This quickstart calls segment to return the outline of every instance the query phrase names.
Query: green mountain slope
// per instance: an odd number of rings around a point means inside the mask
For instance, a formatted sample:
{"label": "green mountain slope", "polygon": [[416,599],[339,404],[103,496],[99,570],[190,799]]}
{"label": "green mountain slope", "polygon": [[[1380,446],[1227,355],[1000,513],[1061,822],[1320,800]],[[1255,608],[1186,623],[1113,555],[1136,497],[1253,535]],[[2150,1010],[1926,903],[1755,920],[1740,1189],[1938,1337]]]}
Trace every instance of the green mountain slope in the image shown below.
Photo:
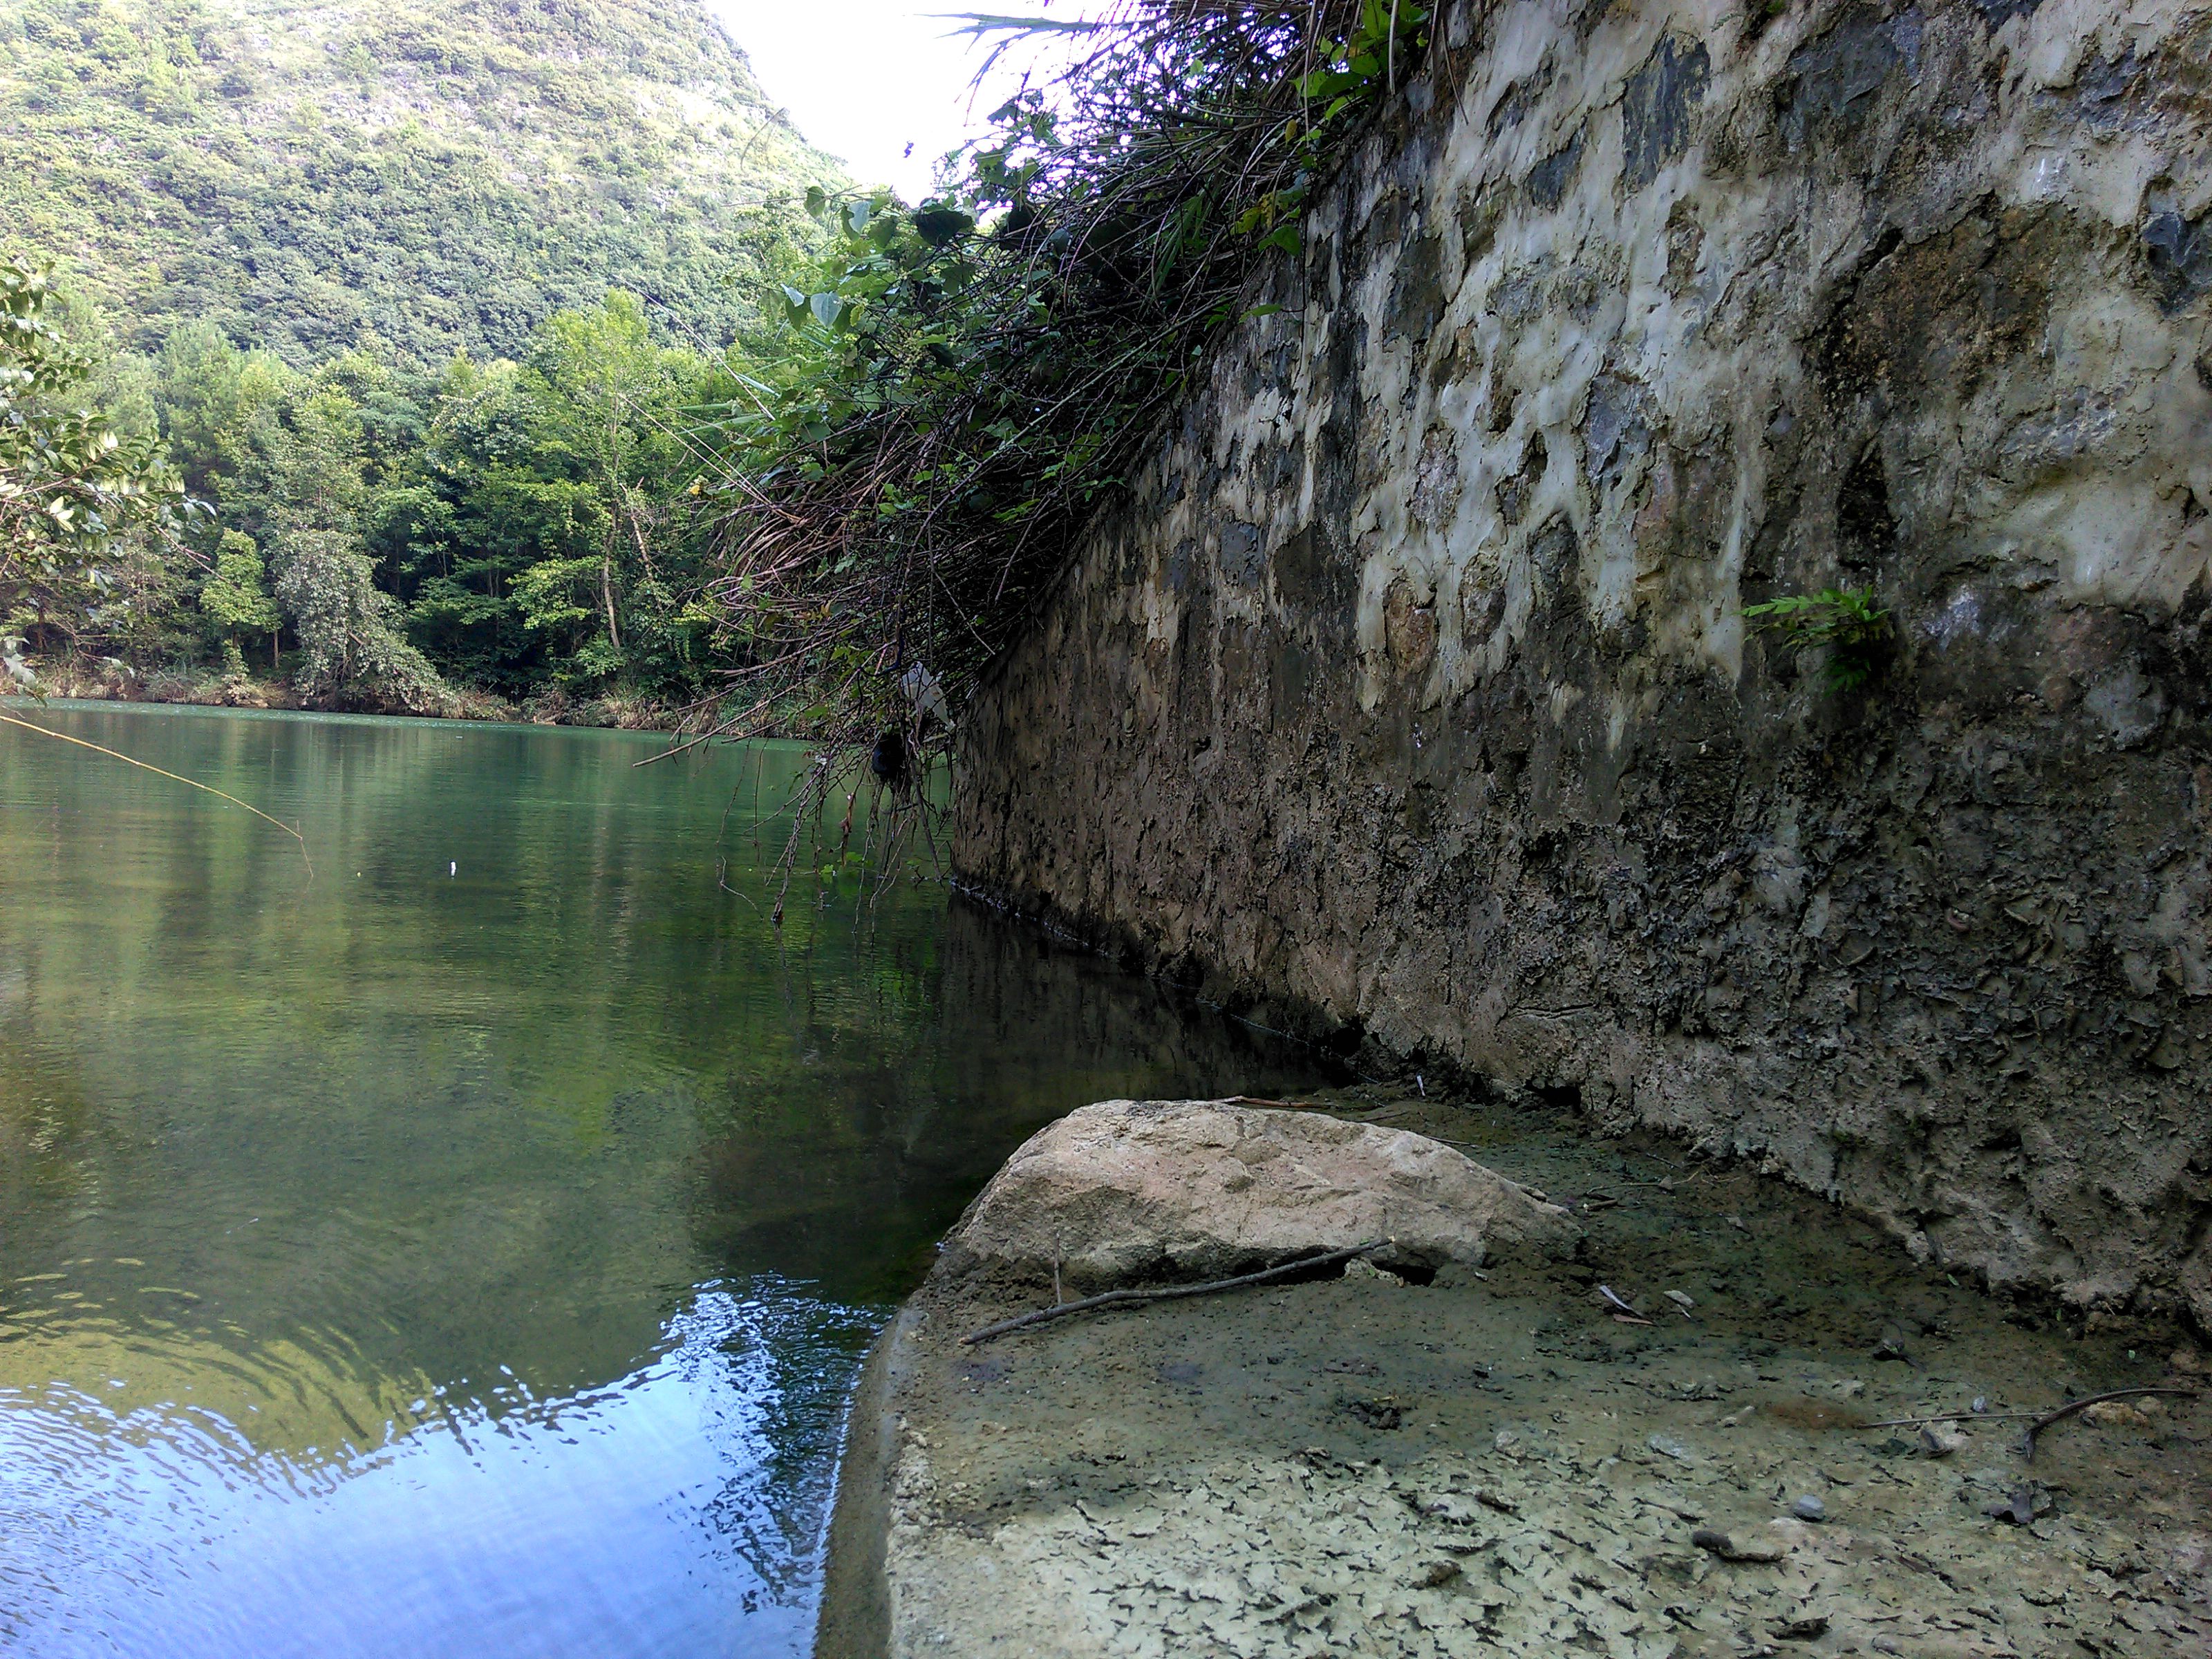
{"label": "green mountain slope", "polygon": [[462,347],[479,356],[520,355],[536,325],[560,308],[595,306],[611,283],[641,295],[656,326],[670,337],[718,345],[750,320],[755,276],[804,221],[794,198],[840,170],[798,136],[757,83],[745,58],[690,0],[0,0],[0,252],[57,263],[71,288],[95,300],[137,346],[151,347],[178,322],[204,318],[298,364],[325,358],[372,331],[400,357],[433,364]]}

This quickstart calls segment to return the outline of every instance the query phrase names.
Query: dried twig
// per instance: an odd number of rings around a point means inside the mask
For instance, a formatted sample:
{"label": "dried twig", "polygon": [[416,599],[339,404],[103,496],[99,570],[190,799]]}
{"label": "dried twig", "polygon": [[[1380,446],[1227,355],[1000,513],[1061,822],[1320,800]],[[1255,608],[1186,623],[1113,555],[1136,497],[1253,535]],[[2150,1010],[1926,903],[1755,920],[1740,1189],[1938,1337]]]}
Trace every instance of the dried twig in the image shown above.
{"label": "dried twig", "polygon": [[1381,1248],[1381,1241],[1302,1258],[1251,1273],[1189,1285],[1151,1289],[1120,1289],[1072,1302],[1061,1303],[988,1326],[958,1339],[963,1346],[975,1345],[1026,1327],[1109,1305],[1139,1304],[1206,1295],[1270,1281],[1297,1273],[1338,1265]]}
{"label": "dried twig", "polygon": [[2155,1385],[2125,1388],[2075,1399],[2049,1411],[2016,1410],[1993,1412],[1961,1411],[1869,1422],[1855,1425],[1860,1430],[1933,1425],[1949,1422],[2033,1419],[2023,1434],[2022,1454],[2032,1462],[2037,1437],[2043,1430],[2088,1407],[2103,1402],[2143,1395],[2170,1395],[2195,1399],[2199,1392],[2191,1389]]}
{"label": "dried twig", "polygon": [[2039,1432],[2087,1407],[2107,1401],[2142,1395],[2172,1395],[2193,1399],[2198,1396],[2196,1389],[2166,1386],[2141,1386],[2109,1391],[2069,1401],[2034,1419],[2023,1432],[2022,1452],[2027,1461],[2033,1462]]}

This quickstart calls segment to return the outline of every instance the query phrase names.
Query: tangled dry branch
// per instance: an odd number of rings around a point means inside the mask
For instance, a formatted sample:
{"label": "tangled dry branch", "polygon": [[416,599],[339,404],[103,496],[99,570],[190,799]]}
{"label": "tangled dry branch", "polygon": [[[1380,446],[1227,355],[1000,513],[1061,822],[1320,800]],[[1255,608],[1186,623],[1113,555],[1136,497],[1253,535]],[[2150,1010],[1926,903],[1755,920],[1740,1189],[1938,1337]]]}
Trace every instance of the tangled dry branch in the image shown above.
{"label": "tangled dry branch", "polygon": [[936,198],[912,210],[884,195],[811,203],[836,240],[833,253],[786,293],[795,350],[719,422],[711,489],[722,503],[722,643],[738,666],[700,728],[730,734],[793,725],[898,787],[941,748],[953,714],[978,676],[1020,630],[1086,525],[1121,489],[1146,438],[1184,394],[1211,339],[1240,317],[1255,264],[1297,246],[1308,191],[1426,46],[1426,13],[1401,0],[1241,4],[1224,0],[1121,0],[1098,16],[1043,25],[976,17],[969,25],[1003,50],[1048,38],[1063,52],[994,114],[994,137],[963,153]]}

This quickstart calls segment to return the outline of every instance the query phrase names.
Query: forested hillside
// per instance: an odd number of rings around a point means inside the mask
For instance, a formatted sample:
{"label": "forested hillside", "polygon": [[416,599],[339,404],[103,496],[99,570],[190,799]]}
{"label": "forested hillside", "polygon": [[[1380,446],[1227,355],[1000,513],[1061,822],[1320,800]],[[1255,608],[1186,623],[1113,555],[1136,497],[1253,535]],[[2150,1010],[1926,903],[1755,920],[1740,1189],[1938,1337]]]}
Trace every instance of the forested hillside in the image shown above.
{"label": "forested hillside", "polygon": [[763,301],[827,239],[820,208],[842,173],[790,128],[736,48],[692,0],[0,0],[0,295],[18,330],[0,343],[0,422],[29,436],[0,461],[0,644],[17,678],[40,662],[47,689],[410,711],[650,720],[696,698],[708,683],[708,516],[697,507],[701,432],[784,343]]}
{"label": "forested hillside", "polygon": [[0,252],[54,265],[66,287],[99,304],[127,344],[155,349],[179,321],[202,321],[300,365],[349,349],[370,331],[398,356],[431,365],[463,348],[479,356],[520,356],[536,326],[562,307],[596,306],[611,285],[638,294],[662,333],[718,347],[751,318],[760,276],[800,216],[794,198],[837,170],[793,131],[732,46],[692,0],[0,0]]}

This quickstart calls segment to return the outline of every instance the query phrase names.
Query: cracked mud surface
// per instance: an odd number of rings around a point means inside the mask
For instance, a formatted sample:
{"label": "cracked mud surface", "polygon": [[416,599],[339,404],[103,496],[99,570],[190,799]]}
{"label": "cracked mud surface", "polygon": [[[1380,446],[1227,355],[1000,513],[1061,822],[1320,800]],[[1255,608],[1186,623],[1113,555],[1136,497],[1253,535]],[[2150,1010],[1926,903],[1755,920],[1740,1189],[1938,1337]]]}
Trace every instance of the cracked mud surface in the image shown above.
{"label": "cracked mud surface", "polygon": [[[1578,1262],[1505,1262],[1418,1287],[1368,1273],[1107,1313],[963,1349],[958,1334],[1048,1298],[1024,1286],[948,1303],[925,1288],[900,1329],[881,1414],[890,1652],[1182,1655],[1741,1654],[2176,1655],[2212,1647],[2212,1406],[2174,1396],[2050,1428],[2029,1465],[2006,1413],[2121,1386],[2192,1384],[2201,1358],[2153,1327],[2069,1331],[2046,1305],[2004,1304],[1911,1264],[1867,1228],[1747,1171],[1687,1170],[1649,1151],[1564,1143],[1505,1116],[1441,1106],[1350,1100],[1339,1107],[1467,1144],[1471,1155],[1577,1206],[1589,1239]],[[1858,1429],[1861,1421],[1967,1408],[1978,1396],[1988,1410],[1938,1456],[1914,1427]],[[1653,1322],[1622,1324],[1595,1289],[1603,1283]]]}

